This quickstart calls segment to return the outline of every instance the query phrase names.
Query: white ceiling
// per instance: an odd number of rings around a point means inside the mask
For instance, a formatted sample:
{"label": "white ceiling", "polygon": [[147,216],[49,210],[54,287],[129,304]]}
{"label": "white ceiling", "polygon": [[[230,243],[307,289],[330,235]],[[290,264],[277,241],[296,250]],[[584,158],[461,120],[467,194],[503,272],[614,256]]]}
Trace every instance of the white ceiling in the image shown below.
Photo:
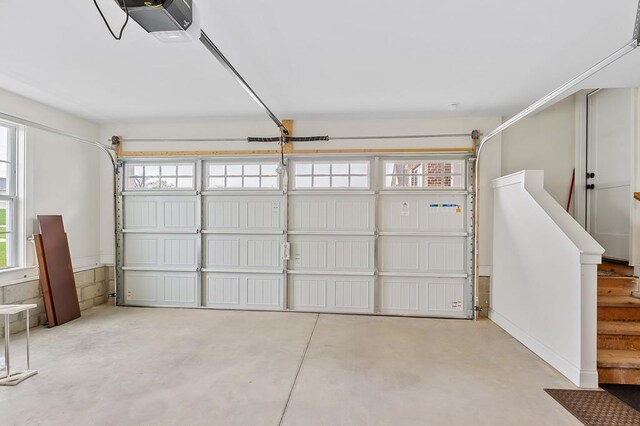
{"label": "white ceiling", "polygon": [[[200,10],[202,27],[276,114],[284,118],[344,116],[510,115],[631,40],[638,0],[495,0],[489,1],[467,0],[325,0],[317,3],[297,0],[196,0]],[[218,63],[198,42],[174,45],[160,43],[131,21],[121,41],[112,40],[91,1],[46,1],[0,0],[0,87],[100,122],[123,122],[218,118],[262,118],[262,112]],[[640,86],[640,49],[583,86],[588,87]],[[113,0],[98,0],[115,27],[124,17]],[[450,103],[460,103],[459,110],[452,113],[446,109]]]}

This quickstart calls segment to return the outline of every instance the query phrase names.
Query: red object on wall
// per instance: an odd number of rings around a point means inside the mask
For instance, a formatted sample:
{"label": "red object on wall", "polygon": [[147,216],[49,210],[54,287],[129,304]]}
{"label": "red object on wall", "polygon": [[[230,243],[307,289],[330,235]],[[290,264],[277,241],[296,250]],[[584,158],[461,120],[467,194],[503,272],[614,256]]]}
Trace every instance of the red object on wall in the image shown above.
{"label": "red object on wall", "polygon": [[573,193],[575,185],[575,168],[574,168],[570,187],[570,191],[567,203],[566,211],[569,212],[573,195]]}

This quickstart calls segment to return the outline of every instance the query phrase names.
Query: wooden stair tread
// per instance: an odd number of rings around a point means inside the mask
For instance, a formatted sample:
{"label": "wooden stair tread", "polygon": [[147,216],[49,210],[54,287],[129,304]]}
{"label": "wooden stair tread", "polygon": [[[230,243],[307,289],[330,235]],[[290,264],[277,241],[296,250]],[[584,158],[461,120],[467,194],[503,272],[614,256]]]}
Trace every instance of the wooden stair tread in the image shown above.
{"label": "wooden stair tread", "polygon": [[630,307],[634,308],[636,307],[640,308],[640,299],[635,297],[629,296],[598,296],[598,307]]}
{"label": "wooden stair tread", "polygon": [[626,350],[598,350],[597,355],[597,364],[599,368],[615,368],[636,369],[640,369],[640,351]]}
{"label": "wooden stair tread", "polygon": [[618,275],[633,276],[634,272],[634,268],[631,266],[622,264],[607,262],[606,261],[601,264],[597,268],[599,273],[612,273]]}
{"label": "wooden stair tread", "polygon": [[598,279],[598,283],[600,284],[609,282],[614,283],[622,283],[626,282],[637,283],[638,281],[638,277],[628,276],[599,276]]}
{"label": "wooden stair tread", "polygon": [[640,322],[628,321],[598,321],[598,334],[617,335],[640,335]]}

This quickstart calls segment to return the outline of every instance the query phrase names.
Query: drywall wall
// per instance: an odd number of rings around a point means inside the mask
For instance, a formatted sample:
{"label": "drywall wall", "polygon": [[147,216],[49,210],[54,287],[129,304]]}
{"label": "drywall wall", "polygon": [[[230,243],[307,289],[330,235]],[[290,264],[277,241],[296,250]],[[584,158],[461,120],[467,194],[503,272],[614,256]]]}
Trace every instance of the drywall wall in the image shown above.
{"label": "drywall wall", "polygon": [[495,180],[493,184],[495,189],[494,220],[496,225],[493,243],[494,261],[491,291],[490,318],[580,387],[597,387],[596,354],[596,323],[597,267],[604,249],[544,190],[544,171],[522,171]]}
{"label": "drywall wall", "polygon": [[[94,148],[64,137],[28,127],[24,131],[26,149],[23,160],[25,167],[25,195],[23,208],[25,233],[29,237],[33,232],[34,220],[38,214],[62,214],[68,235],[74,269],[100,264],[100,212],[99,207],[101,202],[99,164],[108,162],[105,154]],[[99,127],[95,124],[0,89],[0,112],[37,122],[87,138],[96,139],[99,134]],[[26,269],[14,273],[0,272],[0,285],[37,274],[32,244],[24,239]]]}
{"label": "drywall wall", "polygon": [[575,166],[575,96],[570,96],[533,116],[522,120],[504,132],[502,138],[502,174],[506,175],[528,169],[544,170],[545,175],[545,188],[554,199],[561,205],[566,207],[573,170]]}
{"label": "drywall wall", "polygon": [[[329,135],[333,137],[347,136],[408,135],[416,134],[469,133],[476,128],[486,134],[502,123],[500,117],[469,117],[465,118],[364,119],[340,119],[296,120],[294,124],[294,134],[298,136]],[[121,136],[124,140],[138,138],[245,138],[249,136],[277,136],[276,128],[265,118],[259,121],[208,121],[114,125],[104,125],[101,130],[101,140],[106,140],[114,135]],[[481,174],[481,231],[483,236],[480,241],[480,262],[482,275],[490,275],[493,196],[489,182],[501,174],[501,139],[497,136],[483,152],[483,166]],[[471,139],[467,137],[454,138],[397,140],[399,139],[352,141],[338,141],[311,143],[298,143],[295,147],[301,149],[348,149],[455,147],[471,147]],[[277,149],[277,144],[250,144],[246,142],[203,142],[184,141],[180,142],[124,142],[124,151],[242,150]],[[113,203],[111,197],[103,197],[101,208],[101,257],[106,264],[113,260]],[[103,195],[111,190],[111,171],[103,165],[101,182]]]}

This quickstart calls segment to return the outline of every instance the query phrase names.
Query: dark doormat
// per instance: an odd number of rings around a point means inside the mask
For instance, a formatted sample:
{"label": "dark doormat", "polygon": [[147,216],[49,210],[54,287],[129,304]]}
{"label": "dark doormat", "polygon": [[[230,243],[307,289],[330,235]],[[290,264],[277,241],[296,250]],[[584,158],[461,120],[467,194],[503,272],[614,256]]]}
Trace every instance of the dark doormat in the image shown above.
{"label": "dark doormat", "polygon": [[618,398],[640,412],[640,386],[636,385],[612,384],[601,384],[600,387]]}
{"label": "dark doormat", "polygon": [[584,424],[588,426],[636,426],[640,425],[640,413],[606,391],[598,390],[591,391],[581,390],[551,389],[544,390],[566,409]]}

